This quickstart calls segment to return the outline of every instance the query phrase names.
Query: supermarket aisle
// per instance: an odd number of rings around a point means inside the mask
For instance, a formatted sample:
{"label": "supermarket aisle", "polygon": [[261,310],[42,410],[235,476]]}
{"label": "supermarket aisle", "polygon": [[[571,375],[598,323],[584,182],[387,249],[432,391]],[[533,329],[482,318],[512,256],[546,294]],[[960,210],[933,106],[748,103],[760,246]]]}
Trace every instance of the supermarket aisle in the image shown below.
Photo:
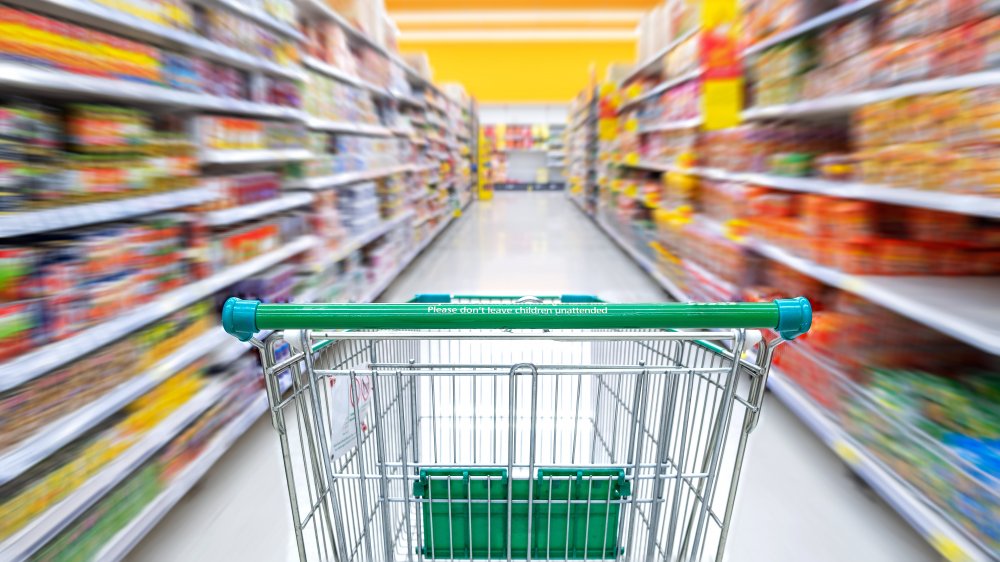
{"label": "supermarket aisle", "polygon": [[[750,448],[729,549],[729,559],[779,562],[863,560],[867,562],[935,560],[934,552],[897,515],[857,486],[842,463],[776,400],[771,398]],[[560,194],[498,193],[494,202],[473,205],[384,295],[383,301],[402,301],[419,292],[467,292],[516,294],[576,292],[593,293],[615,301],[647,301],[665,298],[656,285]],[[267,420],[263,418],[132,554],[134,561],[214,560],[219,561],[294,560],[293,538],[277,440]]]}

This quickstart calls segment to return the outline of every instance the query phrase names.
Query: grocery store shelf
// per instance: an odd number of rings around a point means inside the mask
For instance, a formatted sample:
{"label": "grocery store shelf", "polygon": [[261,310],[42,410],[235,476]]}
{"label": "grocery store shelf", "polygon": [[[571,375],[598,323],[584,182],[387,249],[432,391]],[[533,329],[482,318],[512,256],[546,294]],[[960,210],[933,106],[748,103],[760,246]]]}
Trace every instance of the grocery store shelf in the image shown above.
{"label": "grocery store shelf", "polygon": [[347,73],[323,61],[307,55],[302,57],[303,66],[347,84],[358,87],[364,87],[363,81],[358,78]]}
{"label": "grocery store shelf", "polygon": [[374,302],[388,287],[409,265],[417,256],[421,254],[454,219],[453,215],[449,217],[444,221],[430,234],[410,253],[403,257],[395,270],[381,279],[367,292],[361,297],[360,302],[367,303]]}
{"label": "grocery store shelf", "polygon": [[375,125],[343,121],[339,121],[324,119],[310,116],[305,119],[307,127],[314,130],[318,130],[328,132],[335,132],[371,136],[393,136],[392,131],[388,128],[379,125]]}
{"label": "grocery store shelf", "polygon": [[812,32],[820,28],[860,14],[881,3],[883,0],[853,0],[834,9],[827,11],[800,24],[786,31],[775,34],[749,47],[742,52],[744,56],[751,55],[765,50],[789,40]]}
{"label": "grocery store shelf", "polygon": [[678,301],[683,302],[690,302],[688,296],[668,278],[662,274],[651,260],[632,247],[630,243],[626,240],[601,218],[596,218],[595,221],[606,234],[616,243],[648,274],[669,294]]}
{"label": "grocery store shelf", "polygon": [[861,107],[874,103],[919,95],[933,94],[965,89],[970,89],[1000,85],[1000,71],[989,71],[913,82],[887,88],[807,100],[793,103],[750,108],[743,112],[742,119],[749,120],[800,117],[821,117],[848,113]]}
{"label": "grocery store shelf", "polygon": [[421,99],[411,95],[404,94],[400,92],[390,91],[394,98],[398,100],[402,104],[421,109],[426,109],[427,105],[425,101]]}
{"label": "grocery store shelf", "polygon": [[300,16],[305,17],[303,9],[319,15],[332,21],[344,30],[351,39],[362,43],[367,47],[377,52],[388,60],[402,69],[413,81],[425,86],[436,92],[440,93],[439,89],[432,83],[426,80],[400,58],[387,50],[376,42],[365,33],[354,26],[346,19],[326,4],[324,0],[299,0],[297,4],[300,11]]}
{"label": "grocery store shelf", "polygon": [[618,108],[617,113],[620,114],[649,100],[679,85],[698,78],[702,75],[702,69],[696,69],[678,77],[666,80],[662,82],[647,92],[623,104]]}
{"label": "grocery store shelf", "polygon": [[144,435],[133,445],[102,468],[63,499],[49,508],[0,544],[0,560],[25,560],[42,547],[138,468],[199,416],[223,397],[224,385],[220,383],[209,383],[208,385]]}
{"label": "grocery store shelf", "polygon": [[306,205],[314,200],[313,194],[297,192],[283,194],[273,199],[252,204],[209,212],[204,215],[204,223],[209,226],[219,226],[228,225],[285,211]]}
{"label": "grocery store shelf", "polygon": [[307,160],[313,158],[312,152],[307,149],[262,149],[260,150],[204,150],[201,155],[201,163],[205,165],[229,165],[276,162]]}
{"label": "grocery store shelf", "polygon": [[927,504],[920,494],[904,482],[863,447],[855,441],[835,422],[827,417],[821,409],[794,383],[773,367],[768,377],[768,388],[859,476],[947,559],[956,562],[976,562],[994,559],[966,537],[961,530]]}
{"label": "grocery store shelf", "polygon": [[153,213],[204,203],[216,199],[216,194],[208,189],[199,187],[190,189],[95,203],[72,205],[50,209],[0,214],[0,238],[7,238],[52,231],[137,217]]}
{"label": "grocery store shelf", "polygon": [[696,118],[672,121],[655,124],[647,127],[641,127],[638,132],[640,134],[681,130],[699,127],[703,124],[703,120],[700,116]]}
{"label": "grocery store shelf", "polygon": [[356,236],[345,242],[330,255],[325,258],[324,268],[348,258],[353,253],[397,227],[405,221],[410,219],[414,213],[412,210],[408,210],[389,220],[384,221],[378,226],[361,235]]}
{"label": "grocery store shelf", "polygon": [[102,396],[90,402],[38,429],[29,437],[0,454],[0,486],[7,483],[83,434],[191,363],[216,349],[232,343],[232,338],[221,329],[215,329],[207,332],[189,342],[142,373],[105,392]]}
{"label": "grocery store shelf", "polygon": [[407,164],[390,167],[364,171],[344,172],[329,176],[314,178],[308,178],[287,183],[285,187],[289,189],[298,189],[321,190],[356,183],[407,172],[419,171],[419,167]]}
{"label": "grocery store shelf", "polygon": [[131,312],[121,315],[82,331],[71,337],[43,346],[0,365],[0,392],[22,384],[70,362],[94,350],[116,341],[155,321],[211,295],[239,281],[266,269],[317,245],[317,237],[303,236],[284,246],[207,278],[167,293],[147,304],[134,308]]}
{"label": "grocery store shelf", "polygon": [[1000,325],[997,321],[996,311],[1000,309],[1000,277],[950,277],[862,276],[847,274],[798,257],[781,248],[758,240],[750,242],[751,247],[763,255],[834,287],[859,295],[875,303],[995,355],[1000,355]]}
{"label": "grocery store shelf", "polygon": [[6,91],[36,95],[42,94],[74,100],[94,100],[128,102],[146,106],[163,106],[284,119],[302,120],[305,114],[297,109],[287,107],[183,91],[161,86],[130,81],[90,76],[11,62],[0,62],[0,86]]}
{"label": "grocery store shelf", "polygon": [[300,12],[300,16],[303,16],[301,10],[306,9],[310,10],[314,13],[319,14],[334,22],[339,26],[353,39],[362,42],[368,47],[378,52],[384,56],[388,57],[389,53],[380,45],[375,42],[372,38],[356,27],[352,25],[349,21],[327,5],[324,0],[300,0],[297,2]]}
{"label": "grocery store shelf", "polygon": [[242,16],[275,32],[279,33],[297,41],[301,42],[305,41],[305,36],[292,24],[279,20],[262,9],[251,7],[246,0],[194,0],[204,4],[212,4],[226,8]]}
{"label": "grocery store shelf", "polygon": [[853,182],[842,182],[811,178],[792,177],[753,173],[739,173],[713,168],[682,168],[674,165],[641,163],[634,166],[649,169],[659,166],[665,171],[680,172],[721,181],[739,182],[797,192],[813,193],[841,198],[873,201],[896,205],[922,208],[990,218],[1000,218],[1000,198],[963,194],[940,191],[911,189]]}
{"label": "grocery store shelf", "polygon": [[195,459],[174,476],[162,491],[133,519],[104,545],[95,559],[103,561],[113,561],[122,560],[205,475],[211,468],[268,409],[268,401],[266,396],[262,391],[257,398],[252,399],[242,411],[215,435]]}
{"label": "grocery store shelf", "polygon": [[450,210],[446,207],[436,212],[430,213],[425,216],[418,219],[414,222],[414,228],[436,218],[438,218],[447,213]]}
{"label": "grocery store shelf", "polygon": [[[195,55],[248,70],[257,70],[296,80],[301,80],[304,76],[300,68],[279,65],[270,61],[185,31],[166,26],[87,0],[9,0],[5,3],[68,20],[80,25],[92,27],[140,41],[175,50],[181,50],[190,55]],[[235,0],[212,0],[234,5],[241,3]]]}
{"label": "grocery store shelf", "polygon": [[644,61],[640,63],[623,79],[622,84],[627,84],[635,78],[645,74],[665,56],[682,43],[689,39],[700,31],[700,27],[696,27],[679,36]]}
{"label": "grocery store shelf", "polygon": [[944,191],[919,190],[850,182],[841,182],[810,178],[787,177],[764,174],[735,174],[739,181],[779,189],[814,193],[843,198],[873,201],[912,207],[918,207],[961,214],[993,218],[1000,218],[1000,198],[952,193]]}

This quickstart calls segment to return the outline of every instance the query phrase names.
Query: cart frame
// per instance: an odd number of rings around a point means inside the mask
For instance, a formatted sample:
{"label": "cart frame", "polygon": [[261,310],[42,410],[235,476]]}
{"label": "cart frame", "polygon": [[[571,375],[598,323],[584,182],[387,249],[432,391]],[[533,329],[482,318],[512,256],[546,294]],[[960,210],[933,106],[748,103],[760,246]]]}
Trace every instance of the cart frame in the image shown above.
{"label": "cart frame", "polygon": [[[681,560],[722,559],[749,435],[758,423],[768,371],[776,346],[809,330],[811,305],[803,298],[766,303],[613,305],[588,296],[567,295],[514,303],[512,298],[420,294],[412,303],[393,305],[272,305],[230,298],[222,314],[225,330],[260,349],[273,425],[279,434],[298,553],[301,560]],[[776,330],[778,336],[760,344],[752,362],[744,359],[758,329]],[[261,340],[253,336],[260,330],[277,330]]]}

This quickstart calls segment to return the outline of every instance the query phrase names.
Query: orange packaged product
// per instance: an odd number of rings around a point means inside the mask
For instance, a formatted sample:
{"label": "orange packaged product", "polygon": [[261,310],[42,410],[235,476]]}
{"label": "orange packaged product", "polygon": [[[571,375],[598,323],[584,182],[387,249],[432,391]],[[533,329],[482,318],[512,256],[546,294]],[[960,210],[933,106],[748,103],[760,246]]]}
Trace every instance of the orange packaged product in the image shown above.
{"label": "orange packaged product", "polygon": [[878,260],[876,265],[882,275],[917,275],[926,273],[928,261],[927,256],[928,249],[924,243],[902,240],[880,239],[877,243]]}
{"label": "orange packaged product", "polygon": [[831,202],[827,209],[827,216],[829,220],[829,228],[832,235],[841,240],[854,240],[871,238],[875,234],[873,222],[876,215],[877,203],[862,201],[840,200]]}
{"label": "orange packaged product", "polygon": [[816,237],[826,238],[834,235],[830,231],[828,222],[826,219],[826,210],[834,200],[826,196],[809,194],[797,196],[804,233]]}
{"label": "orange packaged product", "polygon": [[870,243],[859,241],[851,242],[831,242],[830,251],[834,258],[831,267],[844,273],[856,275],[869,275],[878,273],[874,266]]}
{"label": "orange packaged product", "polygon": [[905,208],[906,219],[910,236],[915,240],[929,242],[958,242],[973,241],[975,234],[975,219],[966,215],[916,208]]}

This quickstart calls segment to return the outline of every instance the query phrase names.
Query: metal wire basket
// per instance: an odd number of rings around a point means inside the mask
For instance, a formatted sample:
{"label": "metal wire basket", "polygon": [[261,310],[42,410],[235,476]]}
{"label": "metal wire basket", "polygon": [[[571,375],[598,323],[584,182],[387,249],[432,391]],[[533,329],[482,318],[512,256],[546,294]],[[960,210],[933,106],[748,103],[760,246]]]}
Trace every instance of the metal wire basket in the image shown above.
{"label": "metal wire basket", "polygon": [[[280,439],[299,557],[304,560],[373,561],[422,560],[696,560],[722,557],[748,437],[758,420],[768,370],[775,345],[809,330],[812,312],[806,299],[740,304],[605,304],[592,297],[566,296],[515,302],[513,298],[423,295],[406,305],[273,305],[230,299],[222,315],[227,331],[255,344],[261,352],[273,423]],[[753,362],[738,359],[760,339],[747,329],[775,329],[782,335],[761,345]],[[278,350],[285,340],[294,347],[290,355],[279,359]],[[259,330],[279,330],[261,341],[251,338]]]}

